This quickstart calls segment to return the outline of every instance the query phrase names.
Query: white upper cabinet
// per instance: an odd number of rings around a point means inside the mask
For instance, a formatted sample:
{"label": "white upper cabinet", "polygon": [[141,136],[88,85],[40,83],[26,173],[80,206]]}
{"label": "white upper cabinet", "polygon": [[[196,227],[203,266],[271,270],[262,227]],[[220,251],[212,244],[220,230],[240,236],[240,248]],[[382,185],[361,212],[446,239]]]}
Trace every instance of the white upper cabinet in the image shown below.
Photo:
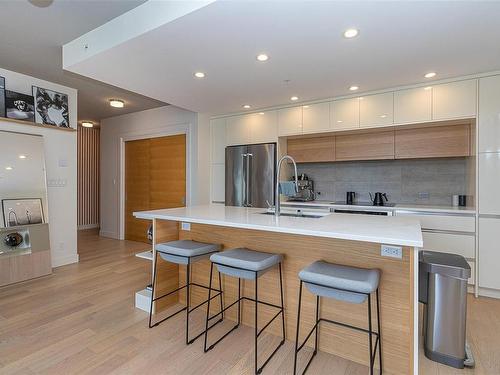
{"label": "white upper cabinet", "polygon": [[319,104],[303,105],[303,133],[317,133],[331,130],[330,129],[330,103],[317,103]]}
{"label": "white upper cabinet", "polygon": [[302,106],[295,107],[280,109],[278,111],[278,132],[279,136],[294,135],[302,134]]}
{"label": "white upper cabinet", "polygon": [[394,123],[396,124],[415,123],[428,121],[432,120],[432,87],[422,87],[398,91],[394,92]]}
{"label": "white upper cabinet", "polygon": [[478,152],[500,152],[500,75],[482,78],[479,81],[479,109],[478,113],[479,117],[478,127],[479,145]]}
{"label": "white upper cabinet", "polygon": [[352,129],[359,128],[360,124],[359,113],[359,98],[353,98],[349,99],[336,100],[330,103],[330,109],[331,127],[333,130]]}
{"label": "white upper cabinet", "polygon": [[262,112],[250,115],[250,143],[254,144],[259,143],[277,142],[278,134],[278,118],[277,111],[269,111],[265,112]]}
{"label": "white upper cabinet", "polygon": [[478,175],[479,179],[479,190],[478,192],[479,214],[487,214],[500,215],[500,153],[478,153],[479,165]]}
{"label": "white upper cabinet", "polygon": [[226,118],[220,118],[218,119],[214,119],[210,121],[211,143],[211,164],[223,164],[225,161],[226,132]]}
{"label": "white upper cabinet", "polygon": [[211,201],[217,203],[225,201],[225,166],[222,164],[218,164],[216,165],[212,165],[211,170]]}
{"label": "white upper cabinet", "polygon": [[433,88],[432,100],[433,106],[433,120],[442,120],[460,118],[468,118],[476,116],[477,86],[477,80],[465,80],[467,81],[462,81],[436,85]]}
{"label": "white upper cabinet", "polygon": [[250,136],[251,122],[252,120],[251,115],[244,115],[240,116],[227,117],[226,121],[226,142],[228,146],[237,145],[242,145],[250,143]]}
{"label": "white upper cabinet", "polygon": [[376,127],[393,125],[394,99],[393,92],[379,94],[369,95],[359,98],[360,114],[360,127]]}

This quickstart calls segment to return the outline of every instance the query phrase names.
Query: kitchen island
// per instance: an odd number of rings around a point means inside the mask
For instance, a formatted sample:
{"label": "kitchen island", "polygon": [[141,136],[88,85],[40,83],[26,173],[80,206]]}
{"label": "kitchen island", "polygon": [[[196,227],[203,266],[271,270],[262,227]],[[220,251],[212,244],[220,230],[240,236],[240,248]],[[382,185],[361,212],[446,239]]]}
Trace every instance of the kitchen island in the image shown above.
{"label": "kitchen island", "polygon": [[[276,216],[267,214],[265,209],[206,205],[134,213],[135,218],[153,220],[153,244],[176,239],[190,239],[198,241],[223,244],[223,249],[242,247],[284,255],[283,269],[287,339],[292,340],[295,336],[295,331],[299,280],[297,276],[300,269],[317,260],[364,268],[379,268],[382,273],[380,289],[382,332],[382,348],[384,372],[395,374],[418,374],[418,302],[417,298],[418,248],[422,246],[422,236],[419,221],[408,217],[384,217],[363,215],[333,214],[317,217]],[[368,364],[368,341],[365,334],[336,326],[322,325],[320,339],[320,350],[363,364]],[[325,299],[321,306],[321,316],[359,326],[367,326],[366,309],[361,306]],[[184,269],[174,265],[162,266],[164,271],[158,274],[158,282],[164,290],[173,289],[184,282]],[[266,301],[275,302],[280,298],[276,271],[271,271],[261,277],[266,287],[258,296]],[[303,322],[301,334],[305,335],[314,322],[315,299],[311,294],[305,293],[302,312]],[[208,284],[209,272],[209,262],[202,261],[194,264],[192,278],[199,283]],[[237,298],[237,280],[225,276],[224,280],[224,303],[228,304]],[[401,247],[401,257],[389,257],[380,255],[383,244]],[[252,326],[252,305],[244,303],[242,323]],[[206,291],[193,291],[192,304],[198,303],[206,297]],[[258,314],[264,323],[276,312],[264,309]],[[247,281],[244,285],[244,294],[252,296],[252,283]],[[167,304],[182,302],[186,297],[181,294],[170,299]],[[279,336],[279,324],[273,325],[271,331]],[[235,313],[228,311],[226,318],[234,321]]]}

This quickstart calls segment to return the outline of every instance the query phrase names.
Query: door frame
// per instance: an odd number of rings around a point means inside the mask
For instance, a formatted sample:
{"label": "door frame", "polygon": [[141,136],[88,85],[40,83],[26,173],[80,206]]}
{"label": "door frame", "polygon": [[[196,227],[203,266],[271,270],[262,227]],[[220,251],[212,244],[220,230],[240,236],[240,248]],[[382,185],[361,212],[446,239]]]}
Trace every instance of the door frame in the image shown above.
{"label": "door frame", "polygon": [[184,134],[186,138],[186,205],[191,205],[191,176],[193,158],[191,156],[191,152],[193,140],[193,134],[190,123],[185,123],[166,127],[166,129],[159,131],[155,131],[148,133],[134,133],[126,134],[120,137],[119,152],[119,191],[119,240],[125,240],[125,142],[130,141],[179,135]]}

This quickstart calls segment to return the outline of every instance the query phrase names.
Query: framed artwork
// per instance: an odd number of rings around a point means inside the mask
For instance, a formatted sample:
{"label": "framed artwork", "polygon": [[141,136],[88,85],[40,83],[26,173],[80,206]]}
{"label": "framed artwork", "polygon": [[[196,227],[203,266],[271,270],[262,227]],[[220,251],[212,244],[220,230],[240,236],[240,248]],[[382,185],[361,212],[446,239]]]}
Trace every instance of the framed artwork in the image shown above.
{"label": "framed artwork", "polygon": [[5,108],[5,78],[0,76],[0,117],[6,117]]}
{"label": "framed artwork", "polygon": [[34,122],[34,101],[32,96],[27,95],[7,90],[5,90],[5,97],[6,117],[19,120],[29,121]]}
{"label": "framed artwork", "polygon": [[32,89],[33,96],[35,100],[35,122],[38,123],[51,125],[59,127],[68,128],[70,127],[69,122],[69,118],[68,95],[66,94],[56,92],[51,90],[33,86]]}
{"label": "framed artwork", "polygon": [[3,199],[2,202],[3,220],[4,218],[5,227],[12,227],[22,225],[39,224],[44,223],[43,207],[41,198],[23,198],[19,199]]}

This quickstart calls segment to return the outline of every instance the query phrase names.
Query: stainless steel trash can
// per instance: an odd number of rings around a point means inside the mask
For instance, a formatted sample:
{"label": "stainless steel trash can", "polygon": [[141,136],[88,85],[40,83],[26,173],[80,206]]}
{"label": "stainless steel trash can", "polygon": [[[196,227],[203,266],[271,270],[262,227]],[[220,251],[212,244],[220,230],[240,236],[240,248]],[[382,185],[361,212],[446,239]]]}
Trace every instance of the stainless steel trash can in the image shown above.
{"label": "stainless steel trash can", "polygon": [[467,281],[471,274],[471,269],[465,258],[459,255],[428,251],[419,251],[419,301],[425,304],[423,325],[424,333],[424,348],[426,357],[434,361],[458,368],[464,368],[464,365],[473,366],[473,360],[470,354],[470,350],[466,349],[466,322],[467,300]]}

